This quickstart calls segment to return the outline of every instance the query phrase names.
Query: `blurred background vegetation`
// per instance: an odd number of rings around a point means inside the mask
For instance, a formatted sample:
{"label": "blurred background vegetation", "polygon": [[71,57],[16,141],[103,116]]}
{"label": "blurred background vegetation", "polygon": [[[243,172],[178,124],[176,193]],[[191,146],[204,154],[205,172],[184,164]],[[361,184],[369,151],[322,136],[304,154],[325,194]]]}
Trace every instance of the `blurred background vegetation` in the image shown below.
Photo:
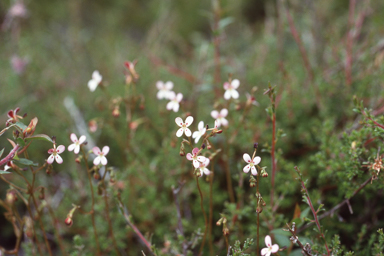
{"label": "blurred background vegetation", "polygon": [[[180,245],[176,233],[177,217],[171,189],[182,177],[188,181],[180,195],[185,233],[189,235],[204,227],[197,190],[189,167],[180,164],[186,160],[179,157],[179,141],[175,136],[174,118],[186,112],[194,114],[196,127],[200,119],[212,126],[210,112],[225,106],[222,86],[230,74],[241,81],[239,100],[229,106],[230,127],[214,139],[215,147],[223,150],[214,164],[214,223],[224,211],[230,220],[237,213],[240,223],[233,226],[229,239],[231,244],[249,237],[255,239],[255,200],[246,176],[241,176],[243,153],[253,153],[253,142],[259,142],[263,166],[270,172],[271,120],[265,111],[270,105],[269,98],[263,94],[269,83],[277,87],[277,127],[286,135],[277,141],[278,169],[276,180],[275,199],[280,198],[278,209],[265,208],[265,220],[273,219],[272,228],[264,222],[261,240],[272,230],[279,230],[291,220],[296,204],[304,211],[307,207],[301,200],[300,187],[293,166],[300,165],[314,203],[324,203],[327,211],[350,195],[372,174],[360,165],[365,161],[372,161],[383,141],[382,134],[360,123],[362,116],[353,112],[353,96],[363,101],[365,106],[372,109],[374,116],[382,117],[384,102],[384,2],[364,0],[282,1],[252,0],[232,1],[188,1],[122,0],[110,1],[70,0],[66,1],[50,0],[16,2],[7,0],[0,2],[0,103],[0,123],[5,123],[8,110],[18,107],[31,118],[39,117],[37,132],[56,136],[58,144],[70,145],[69,134],[76,131],[76,124],[63,103],[66,97],[73,98],[86,123],[96,117],[100,127],[92,136],[98,146],[110,145],[109,163],[117,169],[117,179],[121,182],[122,196],[139,229],[150,237],[158,248],[164,248],[164,242],[170,240],[175,248]],[[365,251],[369,254],[377,229],[383,226],[383,182],[380,178],[351,200],[354,213],[350,215],[347,205],[332,216],[322,220],[329,242],[336,233],[347,250]],[[77,250],[71,242],[75,234],[82,234],[86,253],[92,252],[92,235],[88,235],[91,223],[84,215],[75,216],[73,228],[67,228],[62,224],[73,203],[90,204],[84,191],[75,190],[86,184],[84,171],[74,161],[73,153],[64,152],[64,165],[55,165],[52,175],[41,175],[41,184],[48,187],[49,197],[57,199],[55,206],[69,253]],[[135,91],[141,97],[133,119],[145,118],[132,137],[131,148],[122,148],[118,141],[129,130],[124,119],[125,111],[122,106],[120,119],[112,117],[112,98],[126,94],[124,61],[137,60],[136,70],[141,75]],[[166,110],[164,102],[157,100],[155,83],[159,80],[175,82],[174,91],[184,93],[183,107],[177,114]],[[124,221],[113,204],[113,216],[117,239],[127,255],[138,255],[143,248],[133,233],[126,230]],[[14,242],[12,226],[1,217],[0,245],[13,249]],[[31,147],[30,157],[42,163],[52,145],[42,142]],[[87,83],[95,69],[101,71],[106,90],[89,91]],[[213,240],[215,255],[225,255],[225,245],[220,228],[213,226]],[[239,121],[247,94],[251,93],[259,103],[246,114],[244,122]],[[102,235],[104,252],[109,250],[108,230],[101,213],[97,218]],[[230,166],[232,186],[235,190],[235,201],[229,199],[225,167]],[[9,9],[16,3],[24,3],[25,13],[11,16]],[[289,247],[289,236],[276,231],[274,241]],[[268,206],[270,187],[269,182],[263,180],[260,188]],[[310,227],[302,236],[312,243],[315,236]],[[203,194],[209,195],[209,182],[202,182]],[[2,136],[1,148],[12,148]],[[280,255],[301,255],[297,249]],[[241,198],[245,199],[240,210],[235,208]],[[0,190],[4,195],[7,187],[2,183]],[[219,61],[214,59],[219,48]],[[99,210],[105,207],[100,199]],[[354,141],[357,149],[350,147]]]}

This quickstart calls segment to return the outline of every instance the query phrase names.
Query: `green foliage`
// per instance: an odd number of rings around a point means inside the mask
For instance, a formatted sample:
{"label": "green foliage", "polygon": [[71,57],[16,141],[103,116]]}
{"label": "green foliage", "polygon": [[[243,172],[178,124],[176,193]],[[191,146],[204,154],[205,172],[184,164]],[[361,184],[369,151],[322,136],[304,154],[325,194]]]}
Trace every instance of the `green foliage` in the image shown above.
{"label": "green foliage", "polygon": [[249,256],[251,255],[244,252],[254,243],[252,239],[247,238],[244,242],[243,246],[241,248],[241,243],[238,239],[234,244],[234,245],[232,249],[232,255],[235,256]]}

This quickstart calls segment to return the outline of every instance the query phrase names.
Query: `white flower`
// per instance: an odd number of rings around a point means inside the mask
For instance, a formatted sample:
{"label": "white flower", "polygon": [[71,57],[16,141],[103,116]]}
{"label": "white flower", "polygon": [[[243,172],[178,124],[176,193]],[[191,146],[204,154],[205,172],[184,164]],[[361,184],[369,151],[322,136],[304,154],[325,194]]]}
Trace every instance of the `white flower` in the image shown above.
{"label": "white flower", "polygon": [[192,150],[192,154],[190,153],[187,154],[186,158],[191,161],[193,161],[193,165],[195,168],[199,168],[201,163],[203,163],[205,162],[207,158],[203,156],[198,156],[199,151],[199,147],[198,149],[197,147]]}
{"label": "white flower", "polygon": [[204,175],[202,174],[209,175],[210,173],[210,169],[209,171],[206,167],[209,165],[210,161],[209,158],[205,158],[205,161],[199,163],[199,166],[200,176]]}
{"label": "white flower", "polygon": [[108,146],[104,146],[101,152],[99,147],[95,147],[92,149],[94,154],[97,155],[93,162],[94,165],[99,165],[101,163],[102,165],[106,165],[107,163],[107,158],[105,157],[108,153],[110,149]]}
{"label": "white flower", "polygon": [[206,129],[204,125],[204,122],[202,121],[200,121],[198,125],[198,131],[196,131],[192,134],[192,138],[196,139],[195,140],[195,143],[197,143],[202,136],[206,133]]}
{"label": "white flower", "polygon": [[86,136],[84,135],[80,136],[79,140],[76,135],[73,132],[70,136],[70,138],[72,141],[74,143],[68,146],[68,151],[72,151],[73,150],[75,154],[78,154],[80,150],[80,145],[86,140]]}
{"label": "white flower", "polygon": [[167,110],[173,110],[174,112],[178,112],[179,108],[179,104],[181,101],[183,97],[184,96],[180,93],[179,92],[176,96],[175,92],[171,91],[170,91],[168,95],[168,99],[171,101],[166,105]]}
{"label": "white flower", "polygon": [[48,150],[48,153],[51,154],[47,160],[48,165],[49,164],[52,164],[54,161],[55,159],[58,164],[59,164],[63,163],[63,159],[58,155],[65,151],[65,146],[61,145],[56,148],[56,146],[54,143],[54,148]]}
{"label": "white flower", "polygon": [[88,81],[88,86],[91,92],[95,91],[97,87],[101,82],[102,81],[102,77],[98,71],[97,70],[92,73],[92,79]]}
{"label": "white flower", "polygon": [[157,98],[160,99],[169,99],[170,94],[173,87],[173,82],[169,81],[165,83],[161,82],[163,81],[158,81],[156,84],[157,89],[159,90],[157,94]]}
{"label": "white flower", "polygon": [[278,252],[279,248],[279,245],[276,244],[272,245],[271,237],[268,234],[265,238],[265,243],[267,247],[268,248],[263,248],[261,251],[261,255],[264,256],[269,256],[272,254],[270,253],[274,253]]}
{"label": "white flower", "polygon": [[257,171],[255,165],[259,164],[261,160],[262,159],[258,156],[252,159],[251,158],[249,154],[245,153],[243,156],[244,161],[248,163],[250,163],[244,167],[243,170],[246,173],[248,173],[251,168],[252,175],[256,176],[257,175]]}
{"label": "white flower", "polygon": [[185,121],[185,124],[183,121],[180,117],[177,117],[175,120],[176,124],[180,127],[182,127],[177,131],[176,135],[177,137],[181,137],[183,134],[184,132],[187,137],[190,137],[192,134],[191,130],[188,128],[192,123],[193,122],[193,118],[192,116],[188,116]]}
{"label": "white flower", "polygon": [[228,114],[228,110],[224,108],[224,109],[221,110],[220,113],[218,111],[214,110],[211,112],[211,116],[215,119],[216,119],[218,126],[219,127],[220,127],[222,123],[223,126],[228,126],[228,122],[225,118]]}
{"label": "white flower", "polygon": [[226,90],[224,96],[225,99],[228,100],[232,97],[232,98],[237,99],[239,96],[239,94],[236,89],[239,87],[240,83],[241,82],[237,79],[235,79],[231,81],[231,84],[230,84],[227,82],[224,83],[224,89]]}

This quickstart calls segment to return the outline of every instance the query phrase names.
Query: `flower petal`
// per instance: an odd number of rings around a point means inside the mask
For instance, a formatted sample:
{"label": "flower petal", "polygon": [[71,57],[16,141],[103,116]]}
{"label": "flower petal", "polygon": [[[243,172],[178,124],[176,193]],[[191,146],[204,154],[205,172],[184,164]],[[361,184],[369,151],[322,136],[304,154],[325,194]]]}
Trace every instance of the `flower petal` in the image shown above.
{"label": "flower petal", "polygon": [[74,144],[72,144],[68,146],[68,151],[73,151],[76,147],[78,145]]}
{"label": "flower petal", "polygon": [[257,176],[257,171],[255,167],[256,166],[252,166],[251,169],[252,175]]}
{"label": "flower petal", "polygon": [[238,79],[234,79],[233,81],[232,79],[231,86],[232,88],[237,89],[239,86],[240,85],[240,81]]}
{"label": "flower petal", "polygon": [[174,112],[178,112],[179,108],[179,103],[175,102],[172,103],[174,103],[173,106],[173,110]]}
{"label": "flower petal", "polygon": [[85,143],[86,137],[87,136],[83,135],[81,136],[80,136],[79,140],[79,144],[82,144],[84,141]]}
{"label": "flower petal", "polygon": [[193,122],[194,118],[192,116],[188,116],[185,121],[186,127],[189,127]]}
{"label": "flower petal", "polygon": [[236,99],[239,98],[239,94],[236,90],[232,89],[234,90],[231,90],[231,94],[232,98]]}
{"label": "flower petal", "polygon": [[246,174],[247,173],[248,173],[250,169],[250,165],[249,164],[247,165],[243,168],[243,170]]}
{"label": "flower petal", "polygon": [[263,248],[261,251],[261,255],[264,256],[265,255],[269,252],[269,248]]}
{"label": "flower petal", "polygon": [[226,82],[223,84],[223,88],[226,90],[228,90],[230,85],[228,82]]}
{"label": "flower petal", "polygon": [[75,143],[75,142],[79,141],[78,140],[77,136],[73,133],[71,133],[70,137],[71,141]]}
{"label": "flower petal", "polygon": [[186,157],[188,160],[192,161],[193,159],[193,155],[190,153],[188,153]]}
{"label": "flower petal", "polygon": [[195,131],[194,133],[193,131],[192,138],[195,138],[199,136],[200,134],[200,132],[199,131]]}
{"label": "flower petal", "polygon": [[179,117],[178,116],[175,120],[175,123],[180,127],[182,127],[183,123],[184,123],[182,119]]}
{"label": "flower petal", "polygon": [[201,137],[201,135],[198,135],[195,139],[195,143],[199,143],[198,142]]}
{"label": "flower petal", "polygon": [[202,156],[198,156],[197,159],[199,161],[202,163],[204,163],[206,161],[206,157]]}
{"label": "flower petal", "polygon": [[77,154],[79,153],[80,149],[80,145],[76,144],[75,143],[74,153]]}
{"label": "flower petal", "polygon": [[177,137],[181,137],[183,135],[184,131],[184,130],[185,129],[182,128],[178,129],[178,130],[176,134]]}
{"label": "flower petal", "polygon": [[63,162],[63,160],[61,156],[57,154],[56,153],[55,159],[58,164],[64,163]]}
{"label": "flower petal", "polygon": [[49,164],[52,164],[54,160],[54,156],[52,153],[47,160],[48,165]]}
{"label": "flower petal", "polygon": [[221,121],[220,119],[222,125],[224,126],[228,126],[228,122],[227,119],[223,118],[221,118]]}
{"label": "flower petal", "polygon": [[93,164],[95,165],[99,165],[100,163],[100,156],[98,156],[94,159]]}
{"label": "flower petal", "polygon": [[94,92],[96,89],[98,85],[98,84],[97,82],[93,80],[89,80],[88,85],[89,88],[91,92]]}
{"label": "flower petal", "polygon": [[156,86],[158,90],[162,90],[164,87],[164,83],[161,81],[157,81],[156,84]]}
{"label": "flower petal", "polygon": [[260,163],[261,159],[259,156],[256,156],[253,160],[254,165],[256,165]]}
{"label": "flower petal", "polygon": [[52,148],[48,150],[48,153],[51,154],[53,153],[54,149]]}
{"label": "flower petal", "polygon": [[59,155],[60,154],[65,151],[65,146],[63,145],[61,145],[57,147],[56,151]]}
{"label": "flower petal", "polygon": [[193,160],[193,165],[195,168],[199,168],[200,164],[197,160]]}
{"label": "flower petal", "polygon": [[103,157],[100,157],[100,161],[102,165],[107,165],[107,161],[108,162],[106,157],[105,156],[101,156]]}
{"label": "flower petal", "polygon": [[249,154],[245,153],[243,156],[244,161],[248,163],[252,162],[251,161],[251,158]]}
{"label": "flower petal", "polygon": [[101,152],[99,147],[94,147],[92,150],[95,155],[99,155]]}
{"label": "flower petal", "polygon": [[276,253],[279,249],[279,245],[275,244],[273,245],[272,246],[271,252],[273,253]]}
{"label": "flower petal", "polygon": [[183,98],[183,95],[180,93],[178,93],[176,97],[176,99],[179,103]]}
{"label": "flower petal", "polygon": [[[172,110],[174,107],[175,102],[173,101],[171,101],[167,103],[166,108],[168,110]],[[177,112],[176,110],[175,112]]]}
{"label": "flower petal", "polygon": [[192,134],[191,130],[189,128],[185,128],[185,131],[184,132],[187,137],[190,137]]}
{"label": "flower petal", "polygon": [[200,121],[198,125],[198,129],[200,132],[203,128],[204,130],[204,122],[202,121]]}
{"label": "flower petal", "polygon": [[205,175],[210,175],[210,173],[209,169],[205,168],[201,168],[199,169],[203,171]]}
{"label": "flower petal", "polygon": [[192,151],[192,154],[195,155],[198,153],[199,149],[200,148],[195,147]]}
{"label": "flower petal", "polygon": [[215,119],[217,119],[219,116],[219,112],[217,110],[213,110],[211,113],[211,116]]}
{"label": "flower petal", "polygon": [[110,149],[109,146],[104,146],[102,150],[102,151],[104,155],[104,156],[108,154]]}
{"label": "flower petal", "polygon": [[224,94],[224,99],[229,100],[231,97],[231,90],[226,90]]}
{"label": "flower petal", "polygon": [[172,89],[174,85],[173,82],[169,81],[168,81],[164,84],[164,88],[169,91],[170,90]]}
{"label": "flower petal", "polygon": [[267,247],[270,247],[272,244],[271,238],[268,234],[265,238],[265,243]]}
{"label": "flower petal", "polygon": [[225,108],[220,111],[220,116],[222,117],[226,117],[228,114],[228,110]]}

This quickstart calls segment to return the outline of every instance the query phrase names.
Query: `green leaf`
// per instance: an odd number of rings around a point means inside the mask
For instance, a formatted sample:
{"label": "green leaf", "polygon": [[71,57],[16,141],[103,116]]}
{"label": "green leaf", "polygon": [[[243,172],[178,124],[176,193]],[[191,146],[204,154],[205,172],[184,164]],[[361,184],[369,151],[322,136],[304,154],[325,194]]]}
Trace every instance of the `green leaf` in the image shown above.
{"label": "green leaf", "polygon": [[33,162],[34,161],[28,160],[30,159],[21,158],[18,160],[16,160],[17,162],[23,165],[30,166],[38,166],[38,164]]}
{"label": "green leaf", "polygon": [[54,143],[52,139],[48,135],[42,134],[36,134],[38,135],[33,135],[26,138],[25,139],[26,141],[31,140],[42,140],[47,141],[53,143]]}
{"label": "green leaf", "polygon": [[25,141],[20,137],[19,136],[16,140],[17,144],[18,144],[22,147],[26,146],[25,145]]}
{"label": "green leaf", "polygon": [[5,174],[11,173],[9,172],[0,170],[0,175]]}
{"label": "green leaf", "polygon": [[21,131],[19,132],[23,132],[27,127],[24,123],[20,122],[17,122],[13,125],[15,126]]}
{"label": "green leaf", "polygon": [[4,151],[4,147],[0,152],[0,159]]}

